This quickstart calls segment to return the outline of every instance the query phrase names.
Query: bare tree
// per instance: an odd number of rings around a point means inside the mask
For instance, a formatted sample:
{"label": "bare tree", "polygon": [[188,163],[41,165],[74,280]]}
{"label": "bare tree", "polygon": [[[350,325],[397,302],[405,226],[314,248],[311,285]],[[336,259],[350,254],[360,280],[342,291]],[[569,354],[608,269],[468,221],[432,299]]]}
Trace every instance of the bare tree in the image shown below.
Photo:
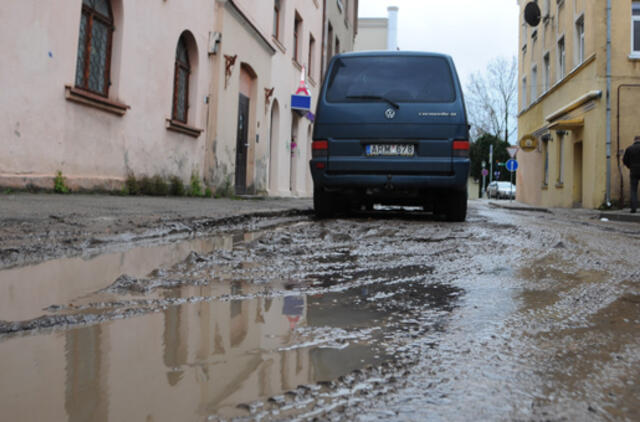
{"label": "bare tree", "polygon": [[483,73],[475,73],[471,75],[471,80],[466,89],[465,96],[469,116],[472,126],[472,136],[476,138],[484,134],[492,135],[510,142],[508,137],[514,134],[517,124],[516,120],[517,100],[517,61],[515,55],[511,61],[502,57],[492,59]]}

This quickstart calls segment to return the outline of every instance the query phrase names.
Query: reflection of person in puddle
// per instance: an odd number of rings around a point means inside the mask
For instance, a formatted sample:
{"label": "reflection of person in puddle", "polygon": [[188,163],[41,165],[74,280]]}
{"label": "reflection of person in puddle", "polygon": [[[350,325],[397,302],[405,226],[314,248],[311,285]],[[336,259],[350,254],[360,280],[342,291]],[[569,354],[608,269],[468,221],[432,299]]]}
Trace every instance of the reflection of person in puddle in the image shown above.
{"label": "reflection of person in puddle", "polygon": [[304,299],[299,296],[286,296],[284,299],[282,314],[286,316],[289,322],[290,330],[294,330],[301,317],[303,313],[304,307]]}

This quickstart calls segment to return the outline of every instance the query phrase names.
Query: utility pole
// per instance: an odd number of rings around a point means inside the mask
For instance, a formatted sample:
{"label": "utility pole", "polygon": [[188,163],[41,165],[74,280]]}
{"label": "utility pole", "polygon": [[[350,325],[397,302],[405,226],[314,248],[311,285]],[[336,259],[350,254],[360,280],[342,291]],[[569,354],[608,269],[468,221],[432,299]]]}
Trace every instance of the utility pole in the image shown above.
{"label": "utility pole", "polygon": [[491,183],[493,179],[493,144],[490,144],[489,163],[490,164],[489,181]]}
{"label": "utility pole", "polygon": [[481,198],[483,198],[486,190],[486,161],[483,160],[481,163],[482,167],[482,183]]}

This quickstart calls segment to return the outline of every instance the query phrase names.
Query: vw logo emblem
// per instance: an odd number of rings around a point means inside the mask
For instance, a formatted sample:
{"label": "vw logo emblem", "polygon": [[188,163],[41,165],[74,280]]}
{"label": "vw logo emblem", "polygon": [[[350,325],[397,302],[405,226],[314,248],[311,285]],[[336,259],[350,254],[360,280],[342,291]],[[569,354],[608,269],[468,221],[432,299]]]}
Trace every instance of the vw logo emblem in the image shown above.
{"label": "vw logo emblem", "polygon": [[394,109],[392,108],[388,108],[385,112],[385,116],[387,119],[391,119],[395,118],[396,113]]}

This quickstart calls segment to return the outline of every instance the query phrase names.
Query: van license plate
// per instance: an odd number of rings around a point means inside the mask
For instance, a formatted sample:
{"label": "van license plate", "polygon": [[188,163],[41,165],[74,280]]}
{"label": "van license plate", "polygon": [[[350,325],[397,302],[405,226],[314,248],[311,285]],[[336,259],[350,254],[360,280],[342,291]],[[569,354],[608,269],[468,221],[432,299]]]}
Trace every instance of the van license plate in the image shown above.
{"label": "van license plate", "polygon": [[414,144],[371,144],[366,146],[366,156],[414,156]]}

